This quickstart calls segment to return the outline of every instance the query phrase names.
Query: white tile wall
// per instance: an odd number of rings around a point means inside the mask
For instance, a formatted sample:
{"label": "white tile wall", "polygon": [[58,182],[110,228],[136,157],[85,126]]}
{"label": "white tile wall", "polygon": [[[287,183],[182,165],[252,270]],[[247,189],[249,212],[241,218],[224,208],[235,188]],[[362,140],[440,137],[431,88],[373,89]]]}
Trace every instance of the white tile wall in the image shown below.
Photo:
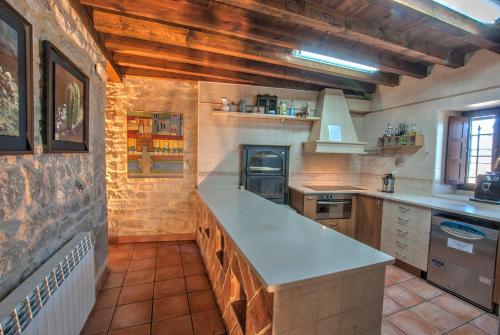
{"label": "white tile wall", "polygon": [[220,97],[227,97],[236,103],[241,99],[246,99],[248,105],[254,104],[257,94],[269,94],[278,96],[279,101],[294,99],[296,108],[308,103],[315,109],[317,92],[257,87],[242,85],[234,85],[202,82],[199,87],[199,105],[198,116],[199,120],[198,171],[198,183],[202,182],[208,176],[215,176],[219,182],[223,180],[237,185],[240,168],[240,144],[283,145],[290,146],[290,181],[295,182],[304,182],[316,180],[327,182],[352,183],[359,183],[359,162],[350,155],[326,155],[304,154],[302,150],[302,143],[307,141],[310,133],[311,123],[307,122],[281,122],[277,120],[264,120],[228,118],[211,115],[214,109],[220,108]]}

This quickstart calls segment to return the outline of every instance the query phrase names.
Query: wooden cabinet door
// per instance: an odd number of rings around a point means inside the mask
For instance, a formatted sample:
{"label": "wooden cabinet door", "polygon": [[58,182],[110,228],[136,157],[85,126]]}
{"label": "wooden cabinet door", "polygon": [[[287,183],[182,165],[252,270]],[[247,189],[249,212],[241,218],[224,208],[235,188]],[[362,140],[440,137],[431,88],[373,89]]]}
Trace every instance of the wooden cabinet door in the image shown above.
{"label": "wooden cabinet door", "polygon": [[374,197],[362,195],[357,195],[356,217],[355,238],[359,241],[371,246],[376,249],[380,249],[381,239],[382,208],[382,200]]}
{"label": "wooden cabinet door", "polygon": [[316,220],[316,211],[317,195],[307,195],[307,194],[303,196],[303,199],[304,207],[303,214],[304,216],[313,220]]}

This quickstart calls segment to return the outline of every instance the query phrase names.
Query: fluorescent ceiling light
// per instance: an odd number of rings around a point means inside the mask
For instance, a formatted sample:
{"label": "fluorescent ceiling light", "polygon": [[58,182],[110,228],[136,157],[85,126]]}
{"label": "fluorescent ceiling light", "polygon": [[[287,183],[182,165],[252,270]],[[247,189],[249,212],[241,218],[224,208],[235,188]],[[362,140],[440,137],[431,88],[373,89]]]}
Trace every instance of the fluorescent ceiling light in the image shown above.
{"label": "fluorescent ceiling light", "polygon": [[292,50],[292,56],[302,59],[325,64],[363,72],[373,73],[379,70],[377,68],[357,63],[337,58],[324,55],[302,50]]}
{"label": "fluorescent ceiling light", "polygon": [[496,19],[500,17],[500,3],[496,1],[492,0],[432,0],[438,3],[451,9],[475,20],[484,23],[491,24],[495,23]]}

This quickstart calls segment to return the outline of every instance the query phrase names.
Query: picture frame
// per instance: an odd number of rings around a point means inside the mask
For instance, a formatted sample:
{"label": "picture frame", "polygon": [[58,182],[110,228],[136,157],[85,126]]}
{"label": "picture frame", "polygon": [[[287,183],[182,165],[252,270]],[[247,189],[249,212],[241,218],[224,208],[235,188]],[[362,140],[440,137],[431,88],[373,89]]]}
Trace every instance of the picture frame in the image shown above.
{"label": "picture frame", "polygon": [[49,41],[42,41],[44,57],[44,92],[45,116],[44,120],[45,132],[45,153],[89,153],[89,77],[67,57]]}
{"label": "picture frame", "polygon": [[4,0],[0,0],[0,155],[19,155],[34,154],[34,134],[33,125],[34,113],[33,72],[32,26],[26,19]]}

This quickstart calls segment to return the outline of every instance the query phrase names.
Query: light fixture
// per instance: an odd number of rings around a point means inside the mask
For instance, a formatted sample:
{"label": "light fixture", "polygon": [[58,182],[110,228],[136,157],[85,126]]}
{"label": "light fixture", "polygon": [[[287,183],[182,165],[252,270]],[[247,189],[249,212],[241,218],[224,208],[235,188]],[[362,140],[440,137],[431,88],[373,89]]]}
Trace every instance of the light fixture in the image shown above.
{"label": "light fixture", "polygon": [[325,64],[357,71],[368,73],[373,73],[378,71],[378,69],[374,67],[361,64],[337,58],[311,52],[302,50],[293,50],[292,55],[297,58]]}
{"label": "light fixture", "polygon": [[453,10],[473,19],[480,22],[488,24],[493,24],[500,16],[500,5],[498,2],[490,0],[432,0],[438,3]]}

